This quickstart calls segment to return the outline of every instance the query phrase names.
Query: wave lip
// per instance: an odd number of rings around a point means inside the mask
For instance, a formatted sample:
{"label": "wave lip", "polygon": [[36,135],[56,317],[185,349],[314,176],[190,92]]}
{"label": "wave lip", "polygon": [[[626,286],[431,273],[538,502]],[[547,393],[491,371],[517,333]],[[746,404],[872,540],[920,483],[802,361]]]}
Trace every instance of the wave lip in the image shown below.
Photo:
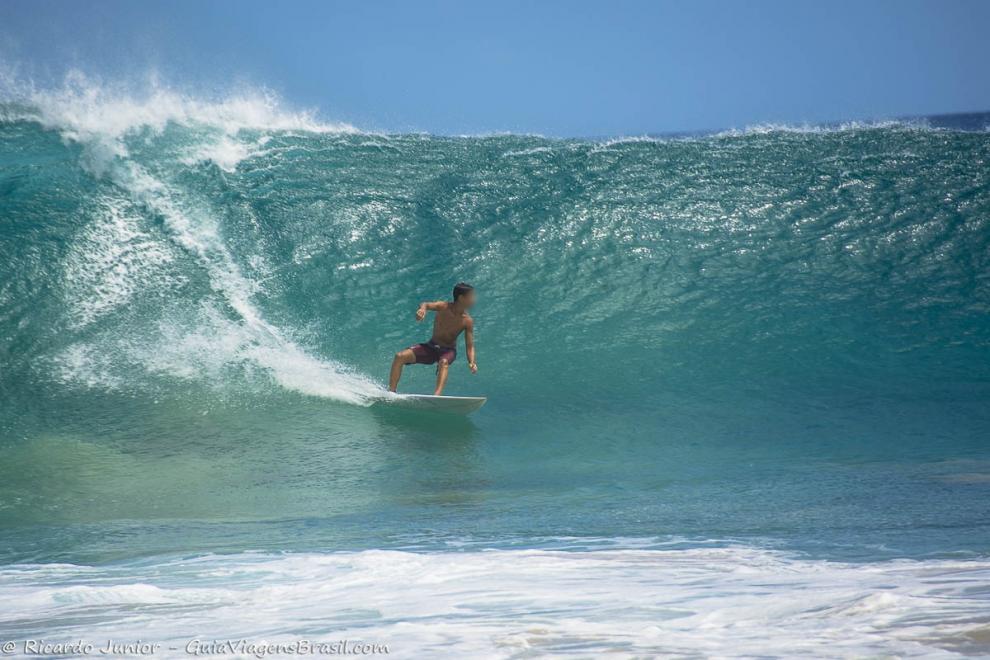
{"label": "wave lip", "polygon": [[321,121],[313,110],[290,110],[277,95],[266,89],[245,89],[214,98],[201,98],[175,90],[151,76],[140,86],[104,83],[77,70],[67,74],[61,87],[39,88],[31,83],[7,79],[0,87],[0,101],[8,105],[4,120],[36,120],[46,127],[66,132],[68,138],[83,141],[98,136],[118,138],[143,128],[159,132],[171,122],[185,126],[211,126],[232,134],[244,130],[273,131],[302,131],[316,133],[359,133],[358,129],[347,123]]}
{"label": "wave lip", "polygon": [[[63,565],[20,565],[0,569],[0,596],[21,606],[0,621],[0,632],[9,637],[27,629],[54,639],[71,634],[75,615],[87,613],[86,633],[97,639],[151,639],[182,645],[193,629],[198,637],[220,639],[244,628],[267,640],[343,638],[388,644],[397,657],[416,657],[425,652],[479,656],[609,653],[727,656],[953,656],[957,653],[986,653],[990,567],[988,561],[925,560],[849,564],[805,559],[748,546],[667,550],[504,550],[421,553],[373,550],[324,554],[207,556],[193,559],[149,560],[103,567]],[[147,614],[137,620],[130,614],[138,608]]]}

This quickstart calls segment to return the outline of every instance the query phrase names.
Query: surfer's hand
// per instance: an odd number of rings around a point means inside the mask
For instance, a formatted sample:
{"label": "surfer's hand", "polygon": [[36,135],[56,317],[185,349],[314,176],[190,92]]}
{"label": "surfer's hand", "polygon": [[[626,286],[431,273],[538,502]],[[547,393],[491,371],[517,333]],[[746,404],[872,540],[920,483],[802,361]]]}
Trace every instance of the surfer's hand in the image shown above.
{"label": "surfer's hand", "polygon": [[476,374],[478,370],[477,364],[475,363],[470,363],[468,364],[470,371],[471,369],[472,374]]}
{"label": "surfer's hand", "polygon": [[425,318],[426,314],[426,309],[422,306],[417,309],[415,316],[417,321],[421,321]]}

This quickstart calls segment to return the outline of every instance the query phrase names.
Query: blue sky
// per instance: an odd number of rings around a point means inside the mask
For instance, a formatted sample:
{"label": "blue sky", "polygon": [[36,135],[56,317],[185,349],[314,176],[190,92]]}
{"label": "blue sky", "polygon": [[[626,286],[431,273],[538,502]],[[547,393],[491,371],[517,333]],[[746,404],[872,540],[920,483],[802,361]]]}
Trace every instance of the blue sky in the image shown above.
{"label": "blue sky", "polygon": [[531,132],[561,136],[626,135],[725,128],[769,122],[792,123],[990,110],[990,2],[982,0],[875,0],[830,2],[801,0],[564,1],[433,2],[198,0],[0,0],[0,59],[36,80],[55,80],[69,67],[113,80],[144,77],[153,69],[174,86],[208,94],[243,83],[270,87],[296,106],[319,109],[323,117],[369,129],[442,133]]}

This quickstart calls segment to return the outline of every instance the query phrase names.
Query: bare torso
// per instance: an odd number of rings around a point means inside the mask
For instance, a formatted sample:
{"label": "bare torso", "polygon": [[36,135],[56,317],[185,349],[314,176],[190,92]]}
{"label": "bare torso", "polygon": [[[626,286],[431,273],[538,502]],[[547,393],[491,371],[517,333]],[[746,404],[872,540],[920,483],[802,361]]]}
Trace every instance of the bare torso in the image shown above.
{"label": "bare torso", "polygon": [[[456,342],[461,333],[465,333],[465,347],[467,355],[467,365],[472,373],[477,373],[478,369],[475,359],[474,332],[473,320],[466,310],[473,305],[475,299],[470,286],[466,305],[447,301],[422,302],[415,313],[416,321],[423,321],[428,311],[434,312],[433,332],[430,342],[436,346],[430,347],[417,345],[395,352],[389,378],[389,391],[396,392],[404,365],[416,363],[437,364],[437,382],[434,395],[441,396],[446,381],[450,364],[456,357]],[[437,346],[442,347],[444,351],[437,350]]]}
{"label": "bare torso", "polygon": [[443,309],[435,310],[433,330],[431,341],[436,344],[446,347],[454,347],[458,337],[471,322],[471,318],[466,312],[458,311],[451,302],[446,302]]}

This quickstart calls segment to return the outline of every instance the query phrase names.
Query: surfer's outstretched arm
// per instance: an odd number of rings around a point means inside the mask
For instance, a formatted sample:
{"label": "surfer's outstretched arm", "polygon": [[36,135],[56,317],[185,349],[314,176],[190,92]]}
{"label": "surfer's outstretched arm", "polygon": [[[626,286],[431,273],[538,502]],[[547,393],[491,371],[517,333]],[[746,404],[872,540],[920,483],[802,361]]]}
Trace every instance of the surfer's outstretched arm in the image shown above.
{"label": "surfer's outstretched arm", "polygon": [[473,332],[473,319],[468,319],[465,326],[465,341],[468,366],[472,373],[476,374],[478,369],[475,359],[475,348]]}
{"label": "surfer's outstretched arm", "polygon": [[444,309],[446,306],[446,302],[442,301],[436,301],[432,302],[422,302],[416,312],[416,320],[420,321],[424,319],[427,311],[438,311]]}

